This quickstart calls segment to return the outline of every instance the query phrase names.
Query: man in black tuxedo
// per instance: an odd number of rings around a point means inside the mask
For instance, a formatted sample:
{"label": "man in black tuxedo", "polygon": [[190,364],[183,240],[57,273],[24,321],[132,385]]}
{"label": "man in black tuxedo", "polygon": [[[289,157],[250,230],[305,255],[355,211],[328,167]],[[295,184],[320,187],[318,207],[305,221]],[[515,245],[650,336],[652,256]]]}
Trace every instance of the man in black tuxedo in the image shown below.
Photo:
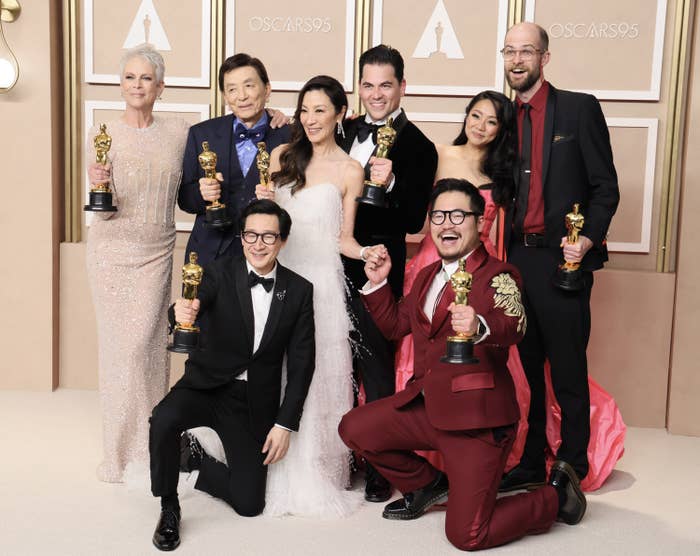
{"label": "man in black tuxedo", "polygon": [[[240,216],[244,257],[223,257],[204,267],[204,275],[195,301],[178,299],[174,306],[174,321],[192,323],[200,312],[209,316],[202,325],[200,348],[188,357],[184,375],[153,411],[150,430],[151,478],[153,495],[161,497],[161,515],[152,541],[160,550],[174,550],[179,544],[180,510],[177,493],[181,432],[202,425],[214,429],[221,439],[226,457],[226,465],[206,455],[202,456],[200,472],[195,487],[227,502],[242,516],[255,516],[264,509],[267,466],[281,460],[287,452],[292,431],[298,430],[303,407],[314,370],[315,352],[312,284],[275,261],[290,232],[291,220],[287,212],[272,201],[260,200],[249,204]],[[284,356],[287,360],[287,385],[281,392],[282,366]]]}
{"label": "man in black tuxedo", "polygon": [[[401,54],[387,45],[379,45],[362,53],[359,62],[359,93],[366,112],[365,116],[345,122],[344,150],[364,166],[367,179],[376,183],[387,184],[388,209],[359,203],[354,226],[354,236],[361,245],[385,244],[393,263],[388,281],[397,300],[402,296],[406,256],[405,234],[419,233],[424,224],[437,165],[437,153],[433,144],[407,117],[400,105],[401,97],[405,94],[404,64]],[[373,401],[393,394],[395,390],[395,348],[393,343],[385,339],[367,312],[360,299],[359,291],[366,282],[363,261],[343,258],[346,274],[351,283],[352,305],[357,318],[359,348],[355,363],[363,384],[367,401]],[[391,486],[369,466],[365,497],[368,501],[383,502],[391,496]],[[387,158],[376,158],[376,133],[389,117],[393,118],[393,127],[398,134]]]}
{"label": "man in black tuxedo", "polygon": [[[190,127],[183,162],[183,174],[178,196],[178,204],[181,209],[197,216],[187,245],[185,260],[189,260],[190,251],[197,251],[200,264],[206,264],[223,255],[241,255],[241,243],[238,238],[240,213],[247,204],[255,198],[255,187],[259,181],[259,173],[255,163],[258,141],[265,141],[268,152],[289,139],[288,119],[278,111],[265,111],[265,104],[272,92],[266,69],[260,60],[242,52],[226,59],[219,70],[219,87],[232,114],[205,121]],[[215,229],[206,225],[204,218],[207,204],[217,200],[225,204],[227,213],[234,225],[224,230]],[[208,141],[210,149],[218,155],[217,168],[217,179],[206,179],[198,161],[203,141]]]}
{"label": "man in black tuxedo", "polygon": [[[517,193],[509,213],[510,223],[506,225],[508,258],[521,271],[525,288],[525,306],[528,319],[527,333],[519,346],[520,357],[531,389],[528,438],[520,464],[503,477],[501,491],[532,487],[545,481],[546,419],[544,369],[545,359],[550,361],[552,385],[561,410],[561,444],[555,457],[570,464],[582,480],[588,472],[587,448],[590,436],[590,411],[586,351],[590,330],[590,297],[593,280],[592,271],[599,269],[607,259],[606,235],[619,201],[619,192],[608,130],[600,105],[594,96],[556,89],[544,79],[543,68],[549,62],[548,37],[544,29],[532,23],[519,23],[508,31],[502,51],[508,83],[515,90],[521,162],[516,172]],[[562,259],[582,264],[584,288],[579,292],[564,291],[553,285],[552,278]],[[585,222],[577,243],[570,244],[566,238],[565,215],[572,211],[573,203],[579,203]]]}

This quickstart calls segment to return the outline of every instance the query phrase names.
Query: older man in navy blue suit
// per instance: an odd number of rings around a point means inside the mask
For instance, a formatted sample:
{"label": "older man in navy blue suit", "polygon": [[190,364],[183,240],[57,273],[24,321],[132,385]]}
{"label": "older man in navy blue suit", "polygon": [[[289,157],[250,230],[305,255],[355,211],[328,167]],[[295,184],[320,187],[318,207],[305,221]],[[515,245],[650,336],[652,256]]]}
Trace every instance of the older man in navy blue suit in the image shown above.
{"label": "older man in navy blue suit", "polygon": [[[242,52],[226,59],[219,70],[219,86],[232,114],[199,123],[190,129],[184,157],[182,182],[178,197],[178,205],[184,211],[197,215],[188,243],[185,256],[187,261],[191,250],[197,252],[200,264],[206,264],[224,255],[242,255],[238,223],[241,212],[255,196],[255,186],[260,181],[255,159],[258,142],[265,141],[268,152],[289,139],[288,119],[276,111],[266,112],[265,105],[272,90],[266,69],[260,60]],[[232,220],[232,225],[225,229],[215,229],[205,224],[205,213],[207,204],[217,200],[225,204],[228,217]],[[218,155],[216,179],[204,177],[204,172],[199,166],[198,155],[202,150],[202,141],[208,141],[210,149]]]}

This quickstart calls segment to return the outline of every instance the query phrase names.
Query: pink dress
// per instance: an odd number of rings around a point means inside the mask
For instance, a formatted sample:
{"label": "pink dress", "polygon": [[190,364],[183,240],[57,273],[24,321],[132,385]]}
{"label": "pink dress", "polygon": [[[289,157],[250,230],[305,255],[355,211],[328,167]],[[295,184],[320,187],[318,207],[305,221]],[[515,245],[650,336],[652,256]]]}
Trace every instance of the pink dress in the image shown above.
{"label": "pink dress", "polygon": [[[590,491],[599,488],[605,481],[624,452],[624,440],[626,428],[614,399],[593,380],[589,377],[591,413],[591,435],[588,448],[589,472],[582,484],[583,490]],[[527,417],[529,412],[530,392],[516,345],[510,347],[507,365],[514,382],[520,413],[516,438],[505,469],[514,467],[522,456],[528,429]],[[547,468],[551,466],[561,441],[560,432],[561,412],[553,392],[547,363],[545,369],[547,412],[547,436],[549,448],[547,455]],[[404,295],[409,292],[419,271],[440,258],[430,235],[425,235],[415,256],[407,263],[404,284]],[[503,258],[502,239],[502,230],[498,230],[498,245],[494,245],[489,238],[489,233],[496,219],[499,210],[492,200],[490,186],[481,186],[480,191],[486,202],[484,217],[485,223],[481,235],[481,239],[490,255],[499,258]],[[413,337],[409,335],[399,341],[396,358],[396,391],[402,390],[413,373]],[[418,452],[437,467],[444,470],[442,458],[439,452]]]}

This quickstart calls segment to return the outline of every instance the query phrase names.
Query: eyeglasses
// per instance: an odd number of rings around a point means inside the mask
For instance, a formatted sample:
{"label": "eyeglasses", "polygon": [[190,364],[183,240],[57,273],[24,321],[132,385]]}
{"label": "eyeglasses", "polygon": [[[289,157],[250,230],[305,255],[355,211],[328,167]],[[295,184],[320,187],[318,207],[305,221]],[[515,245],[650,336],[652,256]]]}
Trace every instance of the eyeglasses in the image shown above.
{"label": "eyeglasses", "polygon": [[511,60],[515,58],[516,54],[519,54],[521,59],[525,61],[528,61],[534,58],[536,54],[540,54],[545,52],[545,50],[528,47],[523,49],[517,49],[506,47],[501,50],[500,52],[505,60]]}
{"label": "eyeglasses", "polygon": [[263,233],[258,233],[251,231],[243,231],[242,237],[245,242],[249,244],[253,244],[257,242],[258,238],[261,238],[263,243],[267,245],[274,245],[276,241],[281,235],[278,233],[267,232]]}
{"label": "eyeglasses", "polygon": [[429,212],[430,222],[435,225],[439,225],[443,224],[448,216],[449,214],[449,219],[452,224],[457,225],[462,224],[464,221],[466,216],[481,216],[481,212],[465,211],[458,209],[454,209],[452,210],[434,210]]}

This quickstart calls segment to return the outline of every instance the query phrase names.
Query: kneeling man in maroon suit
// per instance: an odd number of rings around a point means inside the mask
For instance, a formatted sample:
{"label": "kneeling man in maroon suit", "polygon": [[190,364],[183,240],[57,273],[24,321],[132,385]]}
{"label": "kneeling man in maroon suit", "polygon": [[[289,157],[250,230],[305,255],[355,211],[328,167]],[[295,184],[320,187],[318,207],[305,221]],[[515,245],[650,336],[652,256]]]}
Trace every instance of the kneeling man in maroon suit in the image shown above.
{"label": "kneeling man in maroon suit", "polygon": [[[430,233],[442,259],[420,271],[410,292],[401,302],[396,303],[386,279],[392,264],[389,258],[365,264],[369,282],[363,290],[363,301],[384,336],[396,340],[412,332],[415,344],[414,374],[403,391],[352,410],[342,420],[338,429],[345,443],[363,457],[403,493],[403,497],[385,506],[383,518],[406,520],[419,518],[430,506],[447,501],[446,532],[449,541],[462,550],[476,550],[501,545],[525,535],[547,531],[556,519],[572,524],[580,522],[587,506],[576,473],[564,461],[555,462],[548,484],[537,490],[497,499],[498,487],[515,435],[519,412],[513,383],[506,365],[509,345],[516,343],[524,336],[526,321],[520,294],[520,276],[514,267],[489,256],[478,238],[483,224],[484,201],[477,189],[466,180],[446,179],[437,182],[430,202]],[[456,331],[474,336],[474,354],[480,362],[469,365],[442,363],[447,338]],[[466,270],[473,278],[467,305],[456,305],[449,279],[466,257]],[[446,475],[439,471],[412,450],[439,450],[445,459]]]}

